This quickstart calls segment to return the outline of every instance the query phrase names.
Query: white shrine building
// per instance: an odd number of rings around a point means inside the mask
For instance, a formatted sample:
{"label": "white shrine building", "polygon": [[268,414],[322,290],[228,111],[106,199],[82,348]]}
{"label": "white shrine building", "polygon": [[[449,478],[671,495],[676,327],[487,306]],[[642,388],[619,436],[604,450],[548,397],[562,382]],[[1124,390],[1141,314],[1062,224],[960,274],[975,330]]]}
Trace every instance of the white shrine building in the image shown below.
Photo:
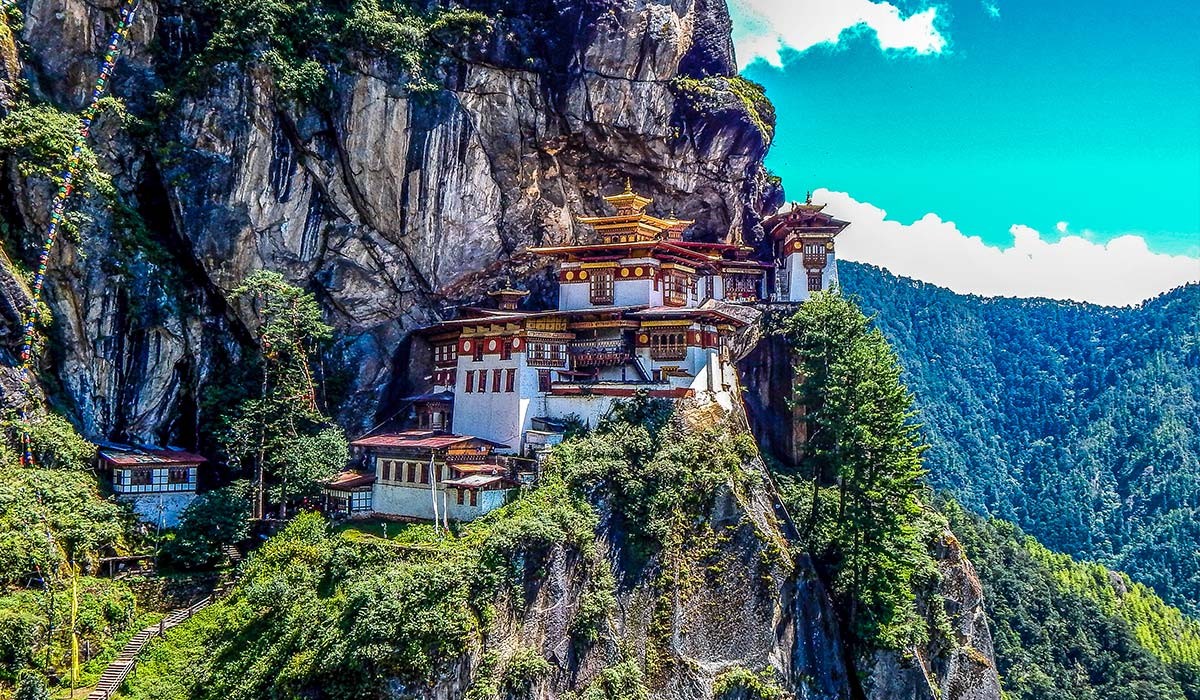
{"label": "white shrine building", "polygon": [[138,518],[144,522],[166,528],[177,526],[183,510],[196,498],[199,466],[207,461],[204,457],[178,449],[142,448],[120,445],[102,447],[98,456],[100,469],[109,473],[114,494],[122,501],[129,502]]}
{"label": "white shrine building", "polygon": [[[409,399],[416,430],[365,437],[355,442],[373,476],[373,512],[433,520],[435,506],[439,517],[469,520],[503,502],[497,492],[515,488],[515,474],[491,465],[483,469],[492,480],[471,500],[471,485],[486,479],[453,467],[450,445],[486,447],[488,466],[497,454],[533,455],[555,441],[545,427],[576,419],[593,426],[611,410],[614,401],[643,392],[648,396],[717,404],[729,411],[741,399],[732,347],[735,336],[751,322],[741,306],[767,302],[803,302],[813,291],[831,288],[837,279],[832,239],[848,225],[824,214],[809,200],[763,222],[770,239],[770,261],[756,259],[755,250],[738,239],[725,243],[691,241],[685,234],[693,222],[646,213],[651,201],[626,187],[624,192],[604,198],[616,213],[579,219],[596,232],[592,242],[532,249],[532,253],[553,258],[559,289],[557,309],[525,310],[519,307],[527,292],[506,288],[493,293],[498,308],[467,307],[455,318],[417,332],[430,351],[433,368],[427,392]],[[364,482],[347,475],[340,478],[364,490]]]}

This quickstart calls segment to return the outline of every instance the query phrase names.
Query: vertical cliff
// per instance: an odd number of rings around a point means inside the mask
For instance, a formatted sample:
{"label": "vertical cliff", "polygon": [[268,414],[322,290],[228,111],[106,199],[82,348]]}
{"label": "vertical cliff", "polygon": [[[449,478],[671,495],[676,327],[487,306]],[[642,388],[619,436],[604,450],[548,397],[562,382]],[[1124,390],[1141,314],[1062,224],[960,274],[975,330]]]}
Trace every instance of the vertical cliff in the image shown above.
{"label": "vertical cliff", "polygon": [[[662,208],[699,221],[700,234],[714,239],[753,227],[778,196],[760,164],[770,141],[773,117],[737,91],[725,3],[691,0],[639,2],[520,0],[469,3],[492,21],[476,40],[453,46],[434,72],[441,89],[412,93],[411,75],[366,46],[348,49],[328,67],[328,90],[305,105],[281,90],[274,72],[251,51],[248,58],[209,66],[203,79],[179,89],[180,75],[195,66],[214,30],[209,5],[171,0],[142,2],[112,88],[137,119],[100,124],[93,138],[103,169],[112,174],[121,202],[136,214],[136,230],[93,201],[81,241],[62,244],[52,260],[47,299],[54,314],[51,351],[42,363],[63,381],[59,392],[89,435],[121,438],[187,440],[208,417],[200,408],[206,387],[239,361],[239,315],[224,304],[229,291],[254,268],[273,268],[318,293],[341,338],[324,369],[348,389],[339,416],[349,428],[370,424],[396,382],[404,335],[478,292],[530,244],[573,239],[580,232],[573,219],[629,177]],[[70,110],[80,108],[115,13],[115,1],[27,0],[19,37],[25,59],[0,92],[7,109],[22,95]],[[10,156],[1,213],[10,229],[33,241],[44,228],[47,181],[18,174]],[[18,320],[10,307],[3,317],[10,335]],[[13,257],[28,261],[31,251],[16,244]]]}

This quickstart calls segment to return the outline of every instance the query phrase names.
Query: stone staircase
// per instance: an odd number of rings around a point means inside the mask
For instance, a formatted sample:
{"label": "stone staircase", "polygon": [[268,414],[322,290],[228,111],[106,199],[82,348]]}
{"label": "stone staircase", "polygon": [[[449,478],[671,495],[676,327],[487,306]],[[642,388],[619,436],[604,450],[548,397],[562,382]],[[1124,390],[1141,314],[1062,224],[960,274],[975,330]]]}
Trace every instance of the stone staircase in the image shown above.
{"label": "stone staircase", "polygon": [[87,700],[110,700],[133,669],[142,650],[154,637],[161,636],[169,629],[185,621],[213,602],[213,598],[209,596],[188,607],[171,612],[158,623],[147,627],[136,633],[122,649],[116,658],[106,668],[102,674],[95,689],[87,696]]}
{"label": "stone staircase", "polygon": [[244,555],[242,551],[237,545],[230,544],[223,547],[223,552],[227,558],[229,566],[234,567],[238,565],[244,558]]}

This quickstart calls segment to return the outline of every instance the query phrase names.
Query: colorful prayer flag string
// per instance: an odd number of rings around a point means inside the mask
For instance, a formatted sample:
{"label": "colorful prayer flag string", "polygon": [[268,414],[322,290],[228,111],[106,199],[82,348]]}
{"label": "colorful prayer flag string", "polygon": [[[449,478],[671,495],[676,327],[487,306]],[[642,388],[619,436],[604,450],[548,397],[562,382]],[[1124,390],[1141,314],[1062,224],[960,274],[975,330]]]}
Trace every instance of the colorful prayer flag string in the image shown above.
{"label": "colorful prayer flag string", "polygon": [[[121,44],[126,40],[139,0],[124,0],[120,10],[117,25],[111,35],[87,106],[80,116],[80,125],[66,169],[58,175],[61,183],[54,196],[51,207],[50,221],[40,254],[31,292],[31,303],[25,315],[23,340],[20,358],[22,370],[28,373],[32,364],[32,350],[37,319],[37,310],[43,290],[48,261],[61,226],[65,217],[66,205],[73,191],[75,179],[97,109],[98,102],[105,94],[109,80],[119,57]],[[27,430],[22,437],[23,447],[22,464],[32,465],[31,442]],[[16,4],[10,0],[2,0],[6,10]],[[23,407],[21,414],[23,424],[27,424],[28,417]]]}

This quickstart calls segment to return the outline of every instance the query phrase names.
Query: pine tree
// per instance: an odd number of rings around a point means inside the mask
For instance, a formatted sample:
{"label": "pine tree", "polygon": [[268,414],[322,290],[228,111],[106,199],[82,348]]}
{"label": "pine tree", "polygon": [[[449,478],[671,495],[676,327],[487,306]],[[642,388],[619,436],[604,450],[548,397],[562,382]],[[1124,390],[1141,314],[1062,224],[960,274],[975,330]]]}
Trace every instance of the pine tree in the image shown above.
{"label": "pine tree", "polygon": [[819,293],[783,324],[782,330],[794,349],[797,373],[796,400],[803,406],[807,437],[802,465],[812,493],[805,524],[810,546],[830,571],[831,583],[862,640],[878,646],[899,646],[916,635],[913,578],[929,557],[916,527],[923,511],[918,498],[922,485],[921,447],[911,396],[901,381],[900,362],[884,338],[854,304],[836,293]]}
{"label": "pine tree", "polygon": [[318,482],[333,475],[348,460],[348,447],[344,434],[324,416],[318,406],[312,363],[321,343],[332,338],[332,328],[323,322],[319,306],[311,294],[286,282],[281,274],[271,271],[256,271],[234,290],[233,297],[248,304],[259,322],[258,338],[262,361],[260,396],[247,399],[227,418],[223,441],[232,461],[239,464],[252,463],[257,488],[254,516],[261,517],[264,511],[265,485],[270,481],[270,496],[278,502],[281,518],[290,500],[312,493]]}

